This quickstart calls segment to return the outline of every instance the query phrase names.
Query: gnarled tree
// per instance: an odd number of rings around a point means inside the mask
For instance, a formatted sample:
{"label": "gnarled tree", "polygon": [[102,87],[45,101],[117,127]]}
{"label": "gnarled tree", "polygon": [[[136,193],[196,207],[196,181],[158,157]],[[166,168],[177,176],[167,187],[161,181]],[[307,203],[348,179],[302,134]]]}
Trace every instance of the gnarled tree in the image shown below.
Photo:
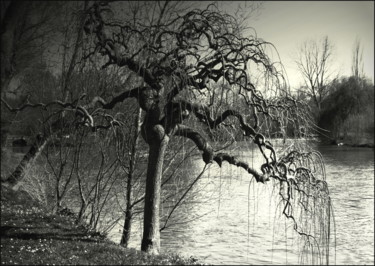
{"label": "gnarled tree", "polygon": [[[295,145],[280,155],[262,131],[263,123],[274,123],[282,133],[287,125],[302,126],[308,131],[311,121],[304,105],[292,98],[285,89],[282,72],[266,53],[266,49],[272,45],[252,35],[244,36],[240,26],[235,17],[222,12],[214,5],[201,9],[173,12],[179,2],[153,2],[153,8],[130,13],[120,7],[125,2],[97,2],[87,9],[87,18],[84,29],[91,48],[83,59],[100,55],[106,60],[102,68],[118,67],[130,70],[143,79],[129,90],[124,83],[124,90],[110,100],[97,96],[87,99],[83,97],[73,103],[55,102],[59,106],[75,109],[77,123],[96,129],[106,127],[98,124],[99,118],[105,116],[110,126],[117,123],[105,112],[130,98],[135,98],[145,114],[141,129],[142,136],[149,148],[144,204],[144,223],[141,250],[150,253],[158,253],[160,248],[160,229],[159,218],[161,183],[164,159],[170,138],[179,137],[190,139],[202,153],[202,160],[207,164],[216,163],[221,166],[226,162],[244,169],[258,182],[265,182],[272,179],[284,186],[280,193],[283,204],[283,214],[294,221],[296,231],[311,245],[319,244],[329,249],[329,241],[330,201],[324,172],[316,153],[300,151]],[[232,154],[217,151],[208,136],[221,129],[235,133],[241,132],[243,136],[256,144],[265,161],[257,170]],[[295,218],[303,211],[305,220],[313,217],[318,230]],[[319,208],[317,212],[312,199],[319,200]],[[128,2],[125,8],[132,8]]]}
{"label": "gnarled tree", "polygon": [[[160,190],[163,161],[170,138],[178,136],[190,139],[201,150],[203,161],[207,164],[215,162],[221,166],[224,161],[242,168],[255,178],[257,182],[264,182],[272,178],[288,184],[284,214],[294,220],[290,192],[293,187],[303,192],[303,188],[298,185],[301,179],[314,187],[318,180],[310,170],[303,165],[297,163],[301,157],[307,158],[311,155],[296,151],[292,151],[280,159],[273,146],[258,129],[263,121],[278,121],[282,128],[284,120],[297,124],[304,123],[309,126],[309,119],[304,108],[283,90],[283,77],[275,64],[270,60],[265,51],[268,43],[253,36],[244,37],[235,18],[218,10],[214,5],[210,5],[204,10],[196,9],[187,12],[183,15],[171,13],[168,17],[163,15],[170,7],[170,2],[158,3],[154,10],[159,10],[158,15],[147,21],[134,16],[131,21],[116,13],[118,4],[96,3],[91,7],[84,31],[92,38],[94,45],[91,54],[100,53],[107,59],[104,68],[113,65],[126,68],[136,73],[143,78],[143,83],[133,89],[125,91],[109,101],[96,96],[85,108],[89,110],[98,106],[103,109],[111,109],[118,103],[130,98],[136,98],[145,115],[142,126],[142,136],[149,146],[149,151],[145,199],[143,236],[141,250],[151,253],[158,253],[160,247],[159,224]],[[191,124],[202,124],[209,132],[225,126],[240,131],[258,146],[265,159],[265,163],[258,169],[251,168],[248,163],[226,153],[217,153],[201,130],[194,129]],[[220,84],[221,96],[226,95],[237,103],[241,103],[244,108],[227,104],[213,105],[214,99],[210,98],[214,84]],[[251,81],[250,68],[260,70],[263,75],[264,85],[263,90],[256,87]],[[295,229],[309,239],[310,235],[296,225]],[[265,97],[272,88],[272,97]],[[328,197],[322,197],[329,207]],[[316,197],[306,192],[305,197]],[[309,211],[307,206],[304,211]]]}

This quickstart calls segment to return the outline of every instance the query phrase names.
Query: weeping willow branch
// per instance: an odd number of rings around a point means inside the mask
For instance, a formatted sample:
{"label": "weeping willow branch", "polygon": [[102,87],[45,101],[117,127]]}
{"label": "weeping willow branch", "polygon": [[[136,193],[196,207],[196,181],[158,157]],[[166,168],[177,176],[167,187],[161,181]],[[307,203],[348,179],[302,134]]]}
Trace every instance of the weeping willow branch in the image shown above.
{"label": "weeping willow branch", "polygon": [[251,168],[248,164],[226,153],[219,153],[215,154],[210,144],[196,131],[186,126],[182,125],[178,125],[174,131],[174,135],[183,137],[188,138],[193,141],[200,151],[204,151],[202,156],[204,163],[208,164],[214,161],[221,167],[223,161],[227,161],[228,163],[236,166],[242,168],[255,177],[256,181],[264,183],[264,182],[269,180],[269,176],[265,173],[261,174],[255,170]]}
{"label": "weeping willow branch", "polygon": [[97,103],[99,103],[101,108],[106,109],[111,109],[115,107],[115,105],[123,101],[128,98],[135,98],[139,99],[139,97],[143,95],[148,88],[146,87],[136,87],[136,88],[123,92],[114,97],[109,101],[108,102],[106,101],[102,98],[98,96],[95,96],[91,101],[91,102],[84,106],[85,109],[89,109],[94,108]]}
{"label": "weeping willow branch", "polygon": [[[268,163],[272,163],[274,165],[276,162],[276,154],[274,149],[272,145],[269,141],[266,141],[264,136],[260,133],[256,133],[255,129],[257,125],[255,125],[255,128],[249,125],[245,120],[243,116],[240,112],[230,109],[226,110],[216,118],[212,118],[211,113],[208,107],[204,105],[198,104],[192,104],[186,101],[179,101],[181,102],[172,105],[176,109],[191,112],[196,116],[199,120],[208,124],[209,128],[214,129],[224,122],[228,117],[233,116],[237,118],[240,123],[240,126],[244,133],[244,136],[251,137],[256,145],[257,144],[264,157]],[[263,148],[270,150],[271,153],[270,158],[265,154]]]}
{"label": "weeping willow branch", "polygon": [[[324,164],[319,153],[315,151],[309,152],[299,152],[295,150],[288,152],[279,160],[275,173],[274,178],[280,180],[280,189],[279,194],[284,204],[282,212],[288,219],[292,220],[294,230],[301,236],[305,238],[311,249],[315,247],[318,249],[319,255],[322,264],[324,258],[329,265],[329,248],[332,240],[330,229],[331,219],[334,219],[332,211],[332,204],[329,192],[328,186],[325,180],[325,173]],[[298,213],[302,211],[304,215],[299,217],[297,221]]]}

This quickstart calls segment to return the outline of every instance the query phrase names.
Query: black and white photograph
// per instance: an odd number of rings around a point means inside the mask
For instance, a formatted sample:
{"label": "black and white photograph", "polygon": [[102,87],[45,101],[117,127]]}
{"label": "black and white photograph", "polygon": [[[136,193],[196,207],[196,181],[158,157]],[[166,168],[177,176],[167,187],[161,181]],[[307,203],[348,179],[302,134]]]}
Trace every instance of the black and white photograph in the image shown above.
{"label": "black and white photograph", "polygon": [[136,1],[114,0],[44,1],[11,0],[0,2],[1,98],[1,265],[374,265],[374,23],[374,1]]}

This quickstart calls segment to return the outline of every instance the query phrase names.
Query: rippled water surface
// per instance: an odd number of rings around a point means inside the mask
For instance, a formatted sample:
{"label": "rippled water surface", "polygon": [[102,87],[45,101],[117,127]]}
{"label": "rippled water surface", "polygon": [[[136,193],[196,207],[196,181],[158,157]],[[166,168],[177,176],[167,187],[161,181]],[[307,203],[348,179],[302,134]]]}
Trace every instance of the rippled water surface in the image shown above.
{"label": "rippled water surface", "polygon": [[[271,182],[265,184],[256,184],[245,171],[226,164],[221,168],[213,164],[205,173],[195,187],[194,203],[184,213],[178,213],[176,220],[191,221],[183,224],[176,224],[162,232],[162,251],[174,251],[186,256],[193,256],[211,264],[299,264],[301,260],[301,247],[304,243],[292,228],[292,224],[282,214],[278,192]],[[374,150],[369,148],[357,148],[319,145],[315,148],[323,155],[325,162],[328,182],[334,209],[335,225],[332,229],[336,231],[336,247],[331,247],[330,264],[374,264]],[[238,148],[240,155],[247,160],[250,165],[256,167],[263,163],[259,153],[244,144]],[[190,175],[197,175],[204,168],[200,158],[196,157],[186,165],[186,173]],[[135,223],[131,247],[139,248],[141,239],[141,221]],[[112,233],[113,240],[119,241],[121,236],[119,228],[115,228]],[[316,258],[305,258],[303,262],[310,264],[318,264],[326,261],[316,261]]]}
{"label": "rippled water surface", "polygon": [[327,175],[327,181],[330,185],[330,191],[334,206],[336,222],[336,240],[337,255],[336,260],[337,264],[361,264],[374,265],[374,150],[367,148],[354,148],[346,147],[326,146],[324,147],[318,147],[325,159]]}

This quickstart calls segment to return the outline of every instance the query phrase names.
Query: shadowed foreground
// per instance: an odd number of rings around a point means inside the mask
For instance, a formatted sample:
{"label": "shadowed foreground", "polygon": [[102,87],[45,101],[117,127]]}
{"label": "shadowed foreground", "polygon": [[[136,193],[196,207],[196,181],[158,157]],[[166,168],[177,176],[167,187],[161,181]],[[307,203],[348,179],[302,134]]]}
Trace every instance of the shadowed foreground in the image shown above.
{"label": "shadowed foreground", "polygon": [[143,264],[176,265],[186,265],[197,264],[197,260],[191,257],[186,259],[174,254],[167,254],[155,256],[149,255],[137,250],[133,249],[124,248],[108,240],[103,236],[96,232],[88,232],[83,225],[79,225],[75,223],[75,218],[68,215],[54,215],[48,214],[34,201],[23,191],[16,192],[2,186],[1,191],[1,264],[40,264],[117,265]]}

